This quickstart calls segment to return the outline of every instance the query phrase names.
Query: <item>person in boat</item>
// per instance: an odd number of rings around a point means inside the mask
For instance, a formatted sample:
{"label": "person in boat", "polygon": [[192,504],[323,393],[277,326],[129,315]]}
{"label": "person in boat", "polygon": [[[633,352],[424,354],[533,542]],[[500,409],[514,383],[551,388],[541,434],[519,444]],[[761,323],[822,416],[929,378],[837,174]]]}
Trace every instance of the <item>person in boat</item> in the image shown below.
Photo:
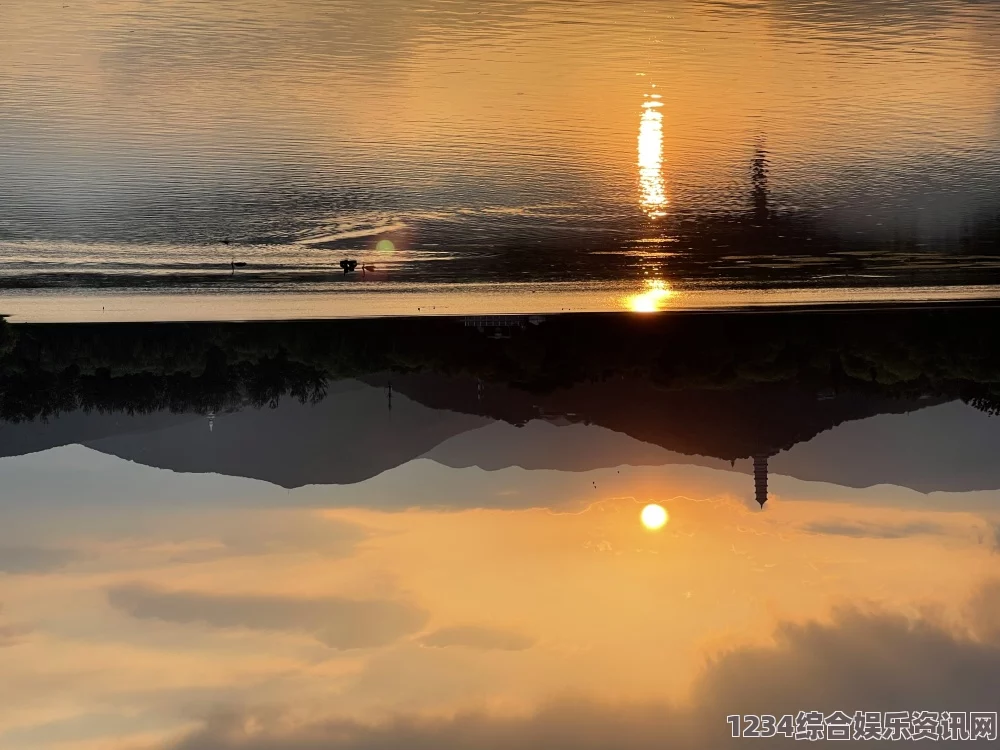
{"label": "person in boat", "polygon": [[345,276],[356,269],[358,262],[355,260],[345,259],[340,262],[340,266],[344,271]]}

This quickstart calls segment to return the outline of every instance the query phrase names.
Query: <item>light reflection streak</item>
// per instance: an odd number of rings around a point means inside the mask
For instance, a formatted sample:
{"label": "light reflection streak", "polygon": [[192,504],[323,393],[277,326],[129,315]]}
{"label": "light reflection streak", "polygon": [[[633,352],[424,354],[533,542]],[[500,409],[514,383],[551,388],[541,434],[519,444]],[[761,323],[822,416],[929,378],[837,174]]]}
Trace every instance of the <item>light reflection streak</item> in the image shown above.
{"label": "light reflection streak", "polygon": [[673,292],[666,283],[661,280],[654,280],[649,282],[647,291],[643,293],[629,297],[627,303],[628,308],[634,312],[643,313],[650,313],[662,310],[666,301],[672,296]]}
{"label": "light reflection streak", "polygon": [[665,208],[669,202],[666,196],[662,170],[663,130],[663,116],[660,110],[663,105],[658,94],[647,95],[643,105],[643,112],[641,117],[638,138],[638,160],[640,195],[640,203],[649,217],[655,219],[665,215]]}

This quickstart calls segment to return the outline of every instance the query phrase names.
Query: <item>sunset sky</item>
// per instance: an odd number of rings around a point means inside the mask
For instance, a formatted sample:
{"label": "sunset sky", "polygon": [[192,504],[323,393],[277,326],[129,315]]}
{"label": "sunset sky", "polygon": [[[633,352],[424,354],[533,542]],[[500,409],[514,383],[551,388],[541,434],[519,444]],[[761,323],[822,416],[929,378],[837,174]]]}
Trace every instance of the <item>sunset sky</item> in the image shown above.
{"label": "sunset sky", "polygon": [[[736,750],[727,717],[823,712],[996,712],[1000,688],[1000,38],[1000,0],[0,0],[0,750]],[[756,739],[761,750],[786,747],[786,737]]]}
{"label": "sunset sky", "polygon": [[[559,698],[633,707],[659,703],[676,712],[717,711],[720,725],[727,707],[707,705],[718,670],[735,668],[735,658],[782,658],[808,631],[787,630],[794,624],[830,629],[827,637],[851,639],[852,628],[895,631],[910,617],[966,650],[993,638],[991,582],[1000,575],[995,546],[997,492],[929,495],[887,486],[858,491],[773,476],[774,496],[765,513],[749,510],[747,475],[691,466],[607,469],[589,472],[451,469],[421,458],[361,484],[285,491],[260,482],[214,475],[183,475],[133,464],[76,446],[3,461],[5,526],[0,534],[1,668],[0,748],[157,748],[201,726],[211,712],[260,711],[261,732],[295,733],[331,720],[381,724],[392,716],[449,717],[464,711],[483,712],[493,720],[521,721]],[[638,513],[648,501],[667,507],[671,521],[658,533],[643,528]],[[206,747],[243,747],[217,738]]]}

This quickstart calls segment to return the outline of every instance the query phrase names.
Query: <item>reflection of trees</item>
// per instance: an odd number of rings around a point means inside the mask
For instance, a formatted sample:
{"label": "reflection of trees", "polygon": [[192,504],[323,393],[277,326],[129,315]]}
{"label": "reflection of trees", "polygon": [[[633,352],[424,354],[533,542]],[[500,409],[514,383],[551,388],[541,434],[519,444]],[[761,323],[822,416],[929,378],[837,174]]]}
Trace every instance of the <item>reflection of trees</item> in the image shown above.
{"label": "reflection of trees", "polygon": [[388,370],[463,375],[539,393],[619,377],[639,378],[667,390],[700,389],[733,390],[756,384],[784,383],[837,393],[856,392],[910,398],[929,395],[965,399],[989,412],[991,394],[1000,393],[1000,311],[989,309],[733,315],[679,315],[667,317],[597,316],[557,317],[497,342],[452,319],[333,321],[308,323],[93,326],[3,326],[0,333],[8,343],[0,349],[0,418],[10,421],[39,418],[77,409],[139,413],[163,410],[205,413],[249,406],[275,406],[283,397],[313,402],[324,397],[327,379],[359,376]]}
{"label": "reflection of trees", "polygon": [[281,349],[246,359],[240,350],[212,340],[199,340],[178,330],[175,335],[166,335],[156,327],[134,326],[85,332],[69,327],[22,327],[15,345],[0,362],[0,418],[13,422],[47,417],[76,410],[133,414],[159,411],[209,413],[249,407],[275,406],[282,397],[291,397],[303,402],[317,402],[325,396],[327,376],[314,365],[290,361]]}
{"label": "reflection of trees", "polygon": [[962,397],[965,402],[971,406],[991,416],[1000,416],[1000,385],[995,384],[976,384],[966,387]]}

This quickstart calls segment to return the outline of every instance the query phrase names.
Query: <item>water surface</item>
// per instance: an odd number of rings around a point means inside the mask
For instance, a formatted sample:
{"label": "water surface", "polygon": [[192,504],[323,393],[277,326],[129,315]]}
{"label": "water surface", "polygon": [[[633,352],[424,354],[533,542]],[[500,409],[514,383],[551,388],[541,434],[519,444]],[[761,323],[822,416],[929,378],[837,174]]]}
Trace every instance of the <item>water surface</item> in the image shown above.
{"label": "water surface", "polygon": [[[28,293],[54,288],[170,288],[185,292],[336,291],[337,262],[347,254],[377,266],[372,282],[639,281],[650,276],[681,286],[703,283],[880,286],[995,283],[1000,173],[1000,10],[995,3],[954,0],[851,2],[701,2],[693,0],[607,2],[400,0],[165,2],[31,0],[5,4],[0,35],[0,286]],[[230,278],[231,260],[248,263]]]}

